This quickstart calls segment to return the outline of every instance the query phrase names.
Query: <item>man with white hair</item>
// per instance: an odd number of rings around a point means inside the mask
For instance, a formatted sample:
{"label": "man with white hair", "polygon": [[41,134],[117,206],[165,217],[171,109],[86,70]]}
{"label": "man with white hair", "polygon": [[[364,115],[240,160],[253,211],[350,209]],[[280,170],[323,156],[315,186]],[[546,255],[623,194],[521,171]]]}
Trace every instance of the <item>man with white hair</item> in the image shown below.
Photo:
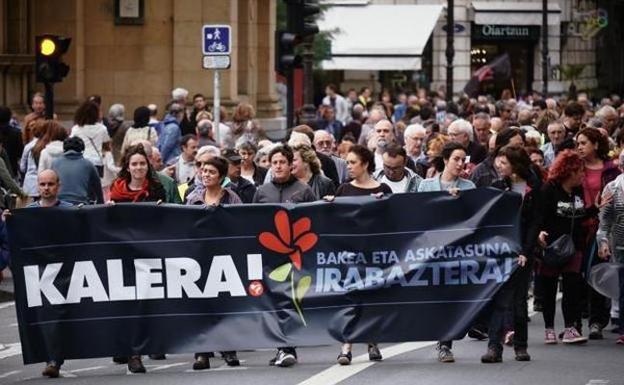
{"label": "man with white hair", "polygon": [[161,133],[163,125],[161,121],[159,121],[157,117],[158,113],[158,108],[156,104],[150,104],[147,106],[150,111],[150,116],[148,126],[154,128],[160,137]]}
{"label": "man with white hair", "polygon": [[558,148],[560,144],[564,141],[566,133],[565,128],[561,122],[557,121],[553,121],[548,125],[547,130],[547,135],[550,141],[544,145],[540,148],[544,155],[544,167],[548,168],[554,161],[555,157],[559,150]]}
{"label": "man with white hair", "polygon": [[109,122],[108,133],[111,140],[111,147],[114,160],[116,164],[119,164],[121,160],[121,150],[127,129],[132,126],[131,122],[125,122],[125,108],[123,104],[116,103],[110,106],[108,113],[108,118]]}
{"label": "man with white hair", "polygon": [[348,179],[348,175],[347,164],[345,160],[335,155],[333,151],[335,144],[335,138],[329,132],[322,130],[317,130],[314,134],[314,146],[317,151],[330,157],[336,166],[340,183],[344,183]]}
{"label": "man with white hair", "polygon": [[382,119],[374,125],[374,130],[370,136],[367,144],[369,149],[374,152],[375,160],[375,171],[383,169],[383,154],[387,146],[392,143],[396,143],[396,137],[395,137],[393,124],[388,119]]}
{"label": "man with white hair", "polygon": [[180,123],[181,133],[182,136],[189,134],[193,134],[195,129],[194,125],[189,117],[190,112],[188,106],[188,99],[189,91],[186,89],[178,87],[172,91],[172,101],[182,106],[184,112],[183,117]]}
{"label": "man with white hair", "polygon": [[425,177],[427,166],[427,158],[425,153],[423,150],[423,144],[426,137],[426,130],[421,124],[410,124],[404,132],[405,149],[408,157],[406,166],[420,176]]}
{"label": "man with white hair", "polygon": [[370,115],[366,123],[362,126],[360,135],[358,140],[358,144],[365,146],[367,146],[370,137],[374,131],[374,128],[377,123],[383,119],[386,119],[386,115],[384,109],[377,107],[371,110]]}
{"label": "man with white hair", "polygon": [[600,119],[602,123],[602,127],[606,129],[609,135],[609,136],[613,136],[618,122],[618,115],[617,111],[613,107],[609,105],[605,105],[596,112],[595,116]]}
{"label": "man with white hair", "polygon": [[476,165],[482,162],[487,157],[487,151],[485,147],[479,143],[475,142],[473,126],[467,121],[463,119],[458,119],[451,123],[448,128],[448,134],[451,140],[451,141],[459,143],[467,150],[467,156],[466,163],[471,163]]}
{"label": "man with white hair", "polygon": [[481,112],[474,115],[472,123],[475,132],[479,143],[487,148],[489,143],[490,136],[492,134],[490,130],[491,126],[490,115],[483,112]]}

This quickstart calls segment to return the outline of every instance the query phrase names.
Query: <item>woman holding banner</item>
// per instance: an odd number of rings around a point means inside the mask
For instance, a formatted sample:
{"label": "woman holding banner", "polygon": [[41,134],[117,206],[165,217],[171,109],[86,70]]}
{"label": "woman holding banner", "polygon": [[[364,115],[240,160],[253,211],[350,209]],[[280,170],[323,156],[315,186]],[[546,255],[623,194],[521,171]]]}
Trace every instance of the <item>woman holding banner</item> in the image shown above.
{"label": "woman holding banner", "polygon": [[513,317],[511,324],[514,332],[513,342],[516,361],[530,361],[531,358],[527,351],[528,329],[528,312],[527,305],[528,289],[532,267],[532,257],[537,244],[537,238],[541,224],[540,197],[541,183],[540,172],[534,168],[527,153],[521,146],[505,146],[496,151],[494,163],[497,171],[501,179],[493,183],[493,187],[522,194],[521,219],[521,252],[518,258],[518,268],[509,280],[495,296],[491,304],[490,319],[488,330],[488,352],[480,358],[483,363],[491,363],[502,362],[503,340],[505,329],[505,316],[510,310]]}
{"label": "woman holding banner", "polygon": [[[226,160],[221,157],[213,157],[204,162],[200,162],[197,166],[200,174],[201,182],[186,198],[186,205],[197,205],[216,206],[226,204],[242,204],[241,200],[237,194],[228,188],[223,188],[222,184],[228,173],[228,164]],[[195,353],[195,361],[193,365],[193,370],[202,370],[210,368],[209,358],[214,356],[212,352]],[[235,351],[226,351],[221,353],[225,361],[228,366],[239,366],[240,364]]]}
{"label": "woman holding banner", "polygon": [[[147,155],[142,144],[137,144],[127,148],[122,160],[123,164],[118,176],[112,183],[110,197],[112,203],[160,202],[166,200],[166,193],[150,163]],[[140,355],[133,355],[127,359],[128,370],[132,373],[145,373],[146,371]],[[126,357],[113,357],[114,363],[126,363]]]}
{"label": "woman holding banner", "polygon": [[129,202],[152,202],[163,201],[167,198],[165,191],[150,163],[142,144],[139,144],[128,147],[124,155],[122,168],[119,173],[118,178],[114,180],[111,186],[111,201],[116,203]]}
{"label": "woman holding banner", "polygon": [[[375,170],[375,161],[374,154],[364,146],[358,145],[353,145],[349,150],[346,158],[349,177],[351,182],[341,184],[336,191],[336,196],[374,196],[380,199],[385,194],[392,194],[391,188],[384,183],[380,183],[371,176]],[[350,365],[352,358],[352,343],[344,343],[337,360],[340,365]],[[382,357],[381,353],[376,343],[369,343],[368,346],[369,361],[381,361]],[[333,201],[333,196],[328,196],[323,199]]]}
{"label": "woman holding banner", "polygon": [[[460,144],[456,142],[449,142],[444,145],[441,153],[444,167],[441,173],[435,177],[424,179],[419,186],[418,192],[424,192],[447,191],[452,195],[457,195],[462,190],[467,190],[477,188],[472,181],[460,177],[466,165],[466,149]],[[439,362],[448,363],[455,362],[452,350],[452,341],[439,341],[437,346]]]}

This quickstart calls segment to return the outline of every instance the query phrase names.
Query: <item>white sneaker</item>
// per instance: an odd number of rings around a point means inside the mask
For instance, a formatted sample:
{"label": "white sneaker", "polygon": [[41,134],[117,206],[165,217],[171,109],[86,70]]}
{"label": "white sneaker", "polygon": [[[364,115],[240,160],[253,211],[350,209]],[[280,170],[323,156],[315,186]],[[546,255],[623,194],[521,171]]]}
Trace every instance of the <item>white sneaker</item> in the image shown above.
{"label": "white sneaker", "polygon": [[275,358],[274,366],[278,366],[283,367],[288,367],[292,366],[297,363],[297,360],[293,354],[289,353],[286,352],[282,350],[278,350],[278,352]]}

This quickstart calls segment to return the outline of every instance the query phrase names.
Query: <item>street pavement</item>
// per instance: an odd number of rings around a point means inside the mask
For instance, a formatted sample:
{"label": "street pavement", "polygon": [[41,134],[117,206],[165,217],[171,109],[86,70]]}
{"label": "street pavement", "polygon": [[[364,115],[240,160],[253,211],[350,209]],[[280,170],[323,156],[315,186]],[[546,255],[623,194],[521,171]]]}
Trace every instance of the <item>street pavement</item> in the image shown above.
{"label": "street pavement", "polygon": [[[624,346],[615,345],[616,335],[605,330],[605,339],[578,346],[565,346],[561,344],[550,346],[543,345],[543,323],[540,313],[533,315],[529,328],[529,351],[533,359],[531,362],[515,362],[512,348],[506,348],[503,364],[482,364],[479,357],[486,351],[486,342],[467,338],[454,344],[456,363],[444,364],[436,362],[435,342],[416,342],[381,345],[384,362],[372,363],[367,360],[365,344],[354,345],[354,363],[344,368],[334,364],[340,345],[297,349],[301,363],[291,368],[268,367],[268,361],[275,351],[260,351],[238,352],[242,363],[240,368],[228,368],[220,358],[211,359],[212,369],[198,372],[192,371],[193,354],[168,355],[166,360],[158,361],[144,359],[148,374],[127,375],[125,365],[116,365],[108,358],[67,361],[62,369],[62,378],[53,380],[41,377],[40,373],[45,364],[23,365],[14,304],[10,302],[0,303],[0,384],[42,384],[51,382],[61,384],[170,384],[174,383],[195,384],[214,384],[329,385],[338,383],[355,385],[450,384],[513,384],[524,385],[561,384],[624,385]],[[563,325],[560,316],[556,325]]]}

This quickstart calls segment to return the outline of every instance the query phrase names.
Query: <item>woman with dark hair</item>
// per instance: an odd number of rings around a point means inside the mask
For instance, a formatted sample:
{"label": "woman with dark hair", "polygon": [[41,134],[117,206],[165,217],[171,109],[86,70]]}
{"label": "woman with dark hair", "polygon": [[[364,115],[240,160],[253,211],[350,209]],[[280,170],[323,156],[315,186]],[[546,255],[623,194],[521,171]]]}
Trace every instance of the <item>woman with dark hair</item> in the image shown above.
{"label": "woman with dark hair", "polygon": [[[520,221],[521,239],[521,252],[518,258],[518,269],[495,296],[491,304],[490,317],[488,331],[488,351],[481,359],[483,363],[489,363],[502,362],[503,338],[506,326],[513,331],[513,344],[515,352],[515,359],[519,361],[530,361],[530,356],[527,351],[528,329],[528,313],[527,304],[528,290],[533,261],[533,257],[541,222],[540,202],[541,176],[540,171],[532,163],[527,153],[523,148],[515,146],[505,146],[498,150],[495,160],[495,165],[501,178],[491,186],[508,191],[513,191],[522,195],[521,217]],[[506,323],[506,315],[511,315],[512,320]]]}
{"label": "woman with dark hair", "polygon": [[263,185],[267,172],[267,169],[257,166],[254,162],[255,156],[257,152],[257,146],[251,142],[244,142],[235,147],[241,157],[241,176],[257,186]]}
{"label": "woman with dark hair", "polygon": [[225,204],[242,204],[241,200],[236,193],[228,188],[223,188],[222,184],[228,173],[228,164],[226,160],[220,157],[214,157],[200,164],[201,184],[196,187],[186,198],[186,205],[213,205],[213,206]]}
{"label": "woman with dark hair", "polygon": [[335,187],[332,180],[323,175],[321,171],[321,164],[314,150],[307,146],[302,146],[293,147],[294,159],[293,157],[292,171],[293,175],[301,182],[309,185],[318,199],[322,198],[329,195],[334,195],[335,191]]}
{"label": "woman with dark hair", "polygon": [[487,158],[473,169],[470,175],[470,180],[478,187],[488,187],[499,178],[494,163],[496,151],[501,148],[508,145],[523,147],[525,143],[524,132],[518,128],[513,127],[500,130],[495,136],[494,141],[494,149]]}
{"label": "woman with dark hair", "polygon": [[114,202],[151,202],[164,201],[166,198],[165,190],[150,163],[147,155],[142,144],[132,146],[128,147],[123,157],[122,166],[117,179],[114,180],[111,186],[110,198]]}
{"label": "woman with dark hair", "polygon": [[146,140],[150,142],[152,146],[156,146],[158,139],[158,135],[155,128],[149,125],[150,115],[150,111],[148,107],[144,106],[140,106],[134,110],[134,116],[133,125],[126,131],[121,149],[122,155],[127,147],[139,140]]}
{"label": "woman with dark hair", "polygon": [[100,119],[100,110],[98,105],[91,101],[86,101],[77,109],[74,118],[75,125],[72,127],[70,136],[76,136],[81,138],[85,144],[84,158],[90,161],[96,168],[100,177],[100,179],[103,175],[104,163],[104,152],[111,151],[111,140],[109,136],[107,128],[103,124],[99,123]]}
{"label": "woman with dark hair", "polygon": [[456,142],[448,142],[442,149],[441,155],[444,163],[443,171],[438,176],[430,178],[424,179],[419,186],[418,192],[443,191],[449,191],[454,194],[461,190],[473,189],[477,187],[471,181],[460,177],[464,169],[466,162],[466,149],[460,144]]}
{"label": "woman with dark hair", "polygon": [[[451,195],[456,195],[462,190],[467,190],[476,188],[474,184],[469,180],[460,177],[466,164],[466,149],[460,144],[456,142],[449,142],[444,145],[441,154],[444,163],[444,167],[440,174],[434,177],[423,180],[419,185],[418,192],[448,191]],[[438,354],[438,362],[451,363],[455,361],[452,351],[452,341],[439,341],[437,346]]]}
{"label": "woman with dark hair", "polygon": [[[161,202],[166,200],[166,192],[157,175],[150,163],[142,143],[128,147],[122,159],[122,166],[117,178],[112,182],[110,193],[111,203]],[[145,373],[146,371],[140,355],[134,355],[129,357],[113,357],[114,363],[127,363],[128,369],[131,373]],[[155,359],[164,359],[164,355],[153,355]]]}
{"label": "woman with dark hair", "polygon": [[[609,145],[608,138],[601,133],[598,129],[587,127],[580,130],[576,137],[576,146],[578,154],[584,162],[585,175],[582,186],[585,205],[587,216],[582,224],[586,236],[582,248],[585,258],[592,258],[596,233],[599,225],[598,210],[603,188],[620,174],[620,170],[609,157]],[[585,285],[588,296],[590,339],[602,339],[602,329],[609,324],[609,306],[607,298],[601,295],[589,286]]]}
{"label": "woman with dark hair", "polygon": [[34,160],[37,164],[39,172],[51,168],[52,161],[63,154],[63,142],[68,136],[66,129],[61,124],[54,120],[46,120],[41,122],[43,135],[34,146],[32,151]]}
{"label": "woman with dark hair", "polygon": [[341,184],[336,191],[336,196],[356,196],[382,194],[391,194],[392,190],[385,184],[375,181],[372,175],[375,170],[375,165],[374,154],[364,146],[358,145],[353,145],[349,150],[346,160],[348,173],[351,180],[350,182]]}
{"label": "woman with dark hair", "polygon": [[[242,204],[241,200],[235,192],[228,188],[223,188],[222,184],[228,173],[228,163],[223,157],[213,157],[203,162],[199,162],[198,166],[201,177],[201,183],[186,197],[186,205],[196,205],[215,206],[227,204]],[[214,355],[211,352],[195,353],[195,361],[193,365],[193,370],[202,370],[210,368],[209,358]],[[220,353],[228,366],[239,366],[240,362],[237,357],[235,351],[225,351]]]}
{"label": "woman with dark hair", "polygon": [[572,238],[576,252],[564,266],[550,266],[545,264],[543,260],[539,261],[537,271],[542,287],[543,315],[545,326],[545,344],[557,344],[558,340],[554,328],[556,297],[560,276],[563,290],[562,309],[565,329],[562,340],[563,344],[572,344],[585,343],[588,339],[579,333],[576,325],[581,315],[580,305],[583,286],[583,279],[581,275],[581,265],[583,257],[582,248],[585,236],[581,222],[587,217],[587,209],[584,203],[582,185],[585,174],[585,166],[583,160],[575,151],[568,149],[562,151],[558,154],[550,168],[548,178],[541,191],[542,199],[542,212],[543,220],[538,239],[539,245],[545,248],[563,235],[568,235]]}
{"label": "woman with dark hair", "polygon": [[[349,177],[351,181],[340,185],[336,191],[335,196],[373,196],[380,198],[385,194],[392,194],[392,190],[388,185],[378,182],[371,176],[375,170],[375,165],[374,154],[367,148],[361,145],[356,144],[350,148],[346,158]],[[337,360],[340,365],[350,365],[352,358],[352,344],[347,342],[343,344]],[[382,357],[381,353],[376,343],[368,343],[368,353],[370,361],[381,361]],[[328,196],[326,200],[333,201],[333,196]]]}

